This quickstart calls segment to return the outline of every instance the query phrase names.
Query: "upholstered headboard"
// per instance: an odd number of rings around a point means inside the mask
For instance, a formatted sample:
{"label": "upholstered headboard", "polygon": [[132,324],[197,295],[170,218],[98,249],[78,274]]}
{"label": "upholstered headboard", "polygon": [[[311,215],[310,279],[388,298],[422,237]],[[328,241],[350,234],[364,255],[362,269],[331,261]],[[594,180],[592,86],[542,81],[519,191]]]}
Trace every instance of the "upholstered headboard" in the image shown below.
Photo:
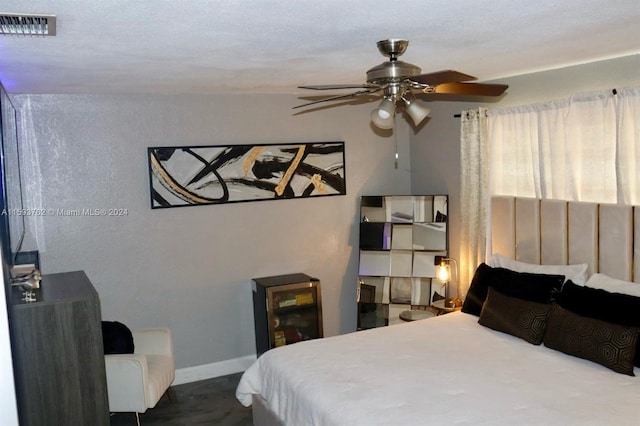
{"label": "upholstered headboard", "polygon": [[640,282],[640,206],[631,206],[612,204],[604,204],[496,196],[491,199],[491,253],[498,253],[527,263],[548,264],[565,264],[588,263],[588,274],[599,272],[620,280]]}

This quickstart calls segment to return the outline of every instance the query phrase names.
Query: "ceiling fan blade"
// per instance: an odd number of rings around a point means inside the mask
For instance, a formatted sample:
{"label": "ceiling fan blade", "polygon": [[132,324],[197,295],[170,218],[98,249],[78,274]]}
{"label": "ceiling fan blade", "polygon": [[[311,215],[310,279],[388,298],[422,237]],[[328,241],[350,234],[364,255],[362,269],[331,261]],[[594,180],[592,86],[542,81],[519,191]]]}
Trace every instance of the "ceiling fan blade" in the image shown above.
{"label": "ceiling fan blade", "polygon": [[478,78],[457,71],[451,70],[444,70],[436,72],[418,75],[410,77],[409,76],[409,80],[414,81],[421,84],[426,84],[431,86],[435,86],[440,84],[452,82],[459,82],[476,80]]}
{"label": "ceiling fan blade", "polygon": [[316,90],[331,90],[350,89],[354,89],[359,88],[363,89],[370,88],[374,88],[378,87],[377,85],[365,84],[340,84],[336,85],[316,85],[302,86],[298,86],[298,88]]}
{"label": "ceiling fan blade", "polygon": [[451,94],[469,95],[488,96],[501,96],[508,87],[508,85],[500,84],[468,83],[456,82],[452,82],[450,83],[446,83],[440,84],[434,87],[429,87],[423,90],[424,93]]}
{"label": "ceiling fan blade", "polygon": [[377,92],[381,90],[381,88],[377,86],[374,86],[374,89],[357,91],[349,94],[335,96],[315,101],[296,106],[291,109],[295,109],[304,107],[324,102],[336,100],[349,98],[350,97],[354,97],[365,94],[369,94]]}

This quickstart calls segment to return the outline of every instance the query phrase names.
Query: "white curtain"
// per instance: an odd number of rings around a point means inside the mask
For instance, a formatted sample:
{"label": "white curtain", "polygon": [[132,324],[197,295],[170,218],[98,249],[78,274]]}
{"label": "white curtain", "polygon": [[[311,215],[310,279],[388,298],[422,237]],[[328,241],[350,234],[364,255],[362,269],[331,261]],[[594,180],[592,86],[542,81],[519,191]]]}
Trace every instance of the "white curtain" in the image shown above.
{"label": "white curtain", "polygon": [[620,90],[618,96],[618,124],[617,128],[618,144],[617,166],[618,198],[618,202],[622,204],[633,205],[640,205],[640,87]]}
{"label": "white curtain", "polygon": [[476,267],[483,262],[485,257],[487,212],[488,200],[488,178],[487,163],[488,159],[487,122],[487,111],[483,108],[461,112],[461,216],[460,259],[459,263],[460,271],[460,276],[458,280],[458,297],[463,298],[466,293]]}
{"label": "white curtain", "polygon": [[575,95],[565,99],[532,105],[488,111],[490,194],[596,202],[631,204],[640,204],[640,174],[637,170],[640,163],[640,87],[613,91],[602,91]]}
{"label": "white curtain", "polygon": [[459,295],[463,298],[476,267],[485,260],[489,230],[489,199],[491,195],[506,195],[555,199],[640,205],[640,87],[579,94],[565,99],[537,104],[488,111],[484,109],[463,111],[461,115],[461,230]]}

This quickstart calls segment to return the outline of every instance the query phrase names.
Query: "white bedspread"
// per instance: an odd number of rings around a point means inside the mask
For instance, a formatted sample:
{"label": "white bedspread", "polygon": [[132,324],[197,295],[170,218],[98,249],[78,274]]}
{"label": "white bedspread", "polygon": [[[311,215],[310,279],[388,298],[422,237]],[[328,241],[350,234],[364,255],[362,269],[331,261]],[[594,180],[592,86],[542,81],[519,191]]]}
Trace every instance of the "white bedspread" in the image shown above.
{"label": "white bedspread", "polygon": [[235,394],[244,406],[251,405],[251,394],[260,394],[287,425],[347,426],[453,425],[588,425],[607,426],[640,425],[640,369],[635,369],[636,378],[619,374],[595,363],[569,356],[542,346],[535,346],[517,338],[480,326],[475,316],[457,312],[435,318],[295,344],[265,352],[244,374]]}

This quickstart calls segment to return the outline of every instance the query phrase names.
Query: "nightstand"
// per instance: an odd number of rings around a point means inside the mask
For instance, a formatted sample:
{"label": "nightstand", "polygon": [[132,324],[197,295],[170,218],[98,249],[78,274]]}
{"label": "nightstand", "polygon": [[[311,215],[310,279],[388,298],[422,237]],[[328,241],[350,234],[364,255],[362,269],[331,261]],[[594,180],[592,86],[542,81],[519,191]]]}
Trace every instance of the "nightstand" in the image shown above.
{"label": "nightstand", "polygon": [[441,299],[432,303],[430,307],[435,311],[436,315],[440,315],[456,311],[461,310],[461,304],[456,303],[455,305],[450,307],[445,305],[445,299]]}
{"label": "nightstand", "polygon": [[431,308],[428,308],[424,310],[414,309],[410,310],[406,310],[400,313],[399,316],[400,319],[407,322],[425,319],[431,318],[439,314]]}

